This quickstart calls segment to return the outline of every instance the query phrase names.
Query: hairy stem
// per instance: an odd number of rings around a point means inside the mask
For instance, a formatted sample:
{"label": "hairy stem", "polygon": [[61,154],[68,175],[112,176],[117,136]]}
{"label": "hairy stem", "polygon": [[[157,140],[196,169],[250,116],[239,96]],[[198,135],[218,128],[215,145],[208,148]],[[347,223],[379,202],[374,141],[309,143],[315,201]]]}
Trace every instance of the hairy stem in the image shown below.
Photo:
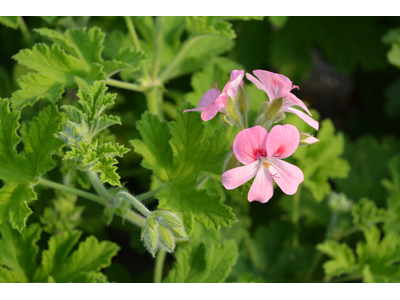
{"label": "hairy stem", "polygon": [[[93,201],[102,205],[107,205],[107,203],[104,199],[97,195],[68,186],[61,184],[42,178],[39,178],[38,184],[58,190],[67,192]],[[143,227],[146,221],[146,219],[129,209],[123,217],[132,223],[140,227]]]}
{"label": "hairy stem", "polygon": [[[132,38],[134,46],[135,46],[136,50],[140,51],[141,49],[140,43],[133,24],[130,16],[125,16],[125,21],[128,29]],[[143,76],[145,80],[145,81],[149,82],[150,81],[150,77],[146,66],[147,65],[143,64],[142,67]]]}
{"label": "hairy stem", "polygon": [[121,191],[116,195],[115,200],[115,202],[118,203],[122,202],[123,198],[124,199],[130,202],[140,213],[146,217],[148,217],[151,213],[142,203],[133,196],[127,192]]}
{"label": "hairy stem", "polygon": [[162,281],[162,276],[165,258],[166,258],[166,251],[162,249],[161,248],[156,258],[155,268],[154,275],[154,283],[161,283]]}
{"label": "hairy stem", "polygon": [[146,92],[146,97],[147,101],[148,111],[160,117],[161,121],[162,120],[164,119],[162,105],[163,100],[162,97],[162,91],[157,87],[153,87],[151,91],[147,93]]}
{"label": "hairy stem", "polygon": [[67,192],[73,194],[77,195],[103,205],[106,205],[106,201],[104,199],[97,195],[81,190],[68,186],[61,184],[42,178],[40,178],[38,182],[38,184],[58,190]]}
{"label": "hairy stem", "polygon": [[158,74],[159,70],[161,57],[162,39],[163,29],[164,17],[159,15],[156,19],[155,33],[154,35],[153,52],[152,69],[151,76],[152,80],[154,83],[157,79]]}
{"label": "hairy stem", "polygon": [[141,92],[145,92],[145,88],[140,86],[136,84],[120,81],[109,78],[107,78],[106,83],[107,85],[125,89]]}
{"label": "hairy stem", "polygon": [[108,191],[101,182],[96,172],[88,170],[86,173],[93,187],[102,198],[106,201],[106,205],[109,206],[114,206],[114,198]]}

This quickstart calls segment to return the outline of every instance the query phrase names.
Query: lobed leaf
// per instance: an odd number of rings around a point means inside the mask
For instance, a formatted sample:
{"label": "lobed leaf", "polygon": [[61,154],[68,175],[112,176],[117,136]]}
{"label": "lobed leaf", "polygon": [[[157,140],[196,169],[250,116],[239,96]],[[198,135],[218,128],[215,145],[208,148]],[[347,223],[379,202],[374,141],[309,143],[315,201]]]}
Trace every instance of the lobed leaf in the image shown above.
{"label": "lobed leaf", "polygon": [[235,264],[238,256],[238,252],[236,244],[232,241],[227,241],[223,244],[212,243],[207,249],[204,243],[191,243],[179,249],[176,254],[176,261],[174,266],[164,281],[166,283],[207,283],[219,283],[224,282],[234,264]]}

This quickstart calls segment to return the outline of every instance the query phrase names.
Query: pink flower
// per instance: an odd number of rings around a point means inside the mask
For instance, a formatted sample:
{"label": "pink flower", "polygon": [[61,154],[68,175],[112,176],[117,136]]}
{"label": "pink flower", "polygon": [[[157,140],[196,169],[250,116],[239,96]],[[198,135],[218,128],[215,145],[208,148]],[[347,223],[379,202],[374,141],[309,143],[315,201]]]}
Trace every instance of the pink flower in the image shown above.
{"label": "pink flower", "polygon": [[270,101],[271,102],[277,99],[282,97],[282,106],[280,110],[282,112],[286,112],[293,113],[297,115],[302,119],[309,125],[318,131],[319,123],[315,120],[308,116],[303,112],[299,110],[291,107],[294,106],[299,106],[307,112],[311,117],[312,115],[304,103],[293,94],[290,91],[295,88],[299,89],[299,86],[293,85],[290,79],[283,75],[267,71],[261,70],[254,70],[253,73],[257,76],[260,81],[258,81],[255,77],[248,73],[246,73],[247,79],[255,84],[257,88],[266,92]]}
{"label": "pink flower", "polygon": [[244,166],[239,167],[226,171],[222,176],[222,182],[226,189],[233,189],[256,177],[250,189],[248,196],[249,202],[258,201],[264,203],[268,201],[273,195],[273,179],[281,189],[285,193],[289,195],[296,193],[298,186],[304,179],[303,173],[298,167],[281,160],[292,155],[299,145],[300,135],[296,127],[287,123],[285,126],[277,125],[272,128],[269,134],[266,129],[260,126],[256,126],[239,132],[234,141],[233,150],[237,158]]}
{"label": "pink flower", "polygon": [[198,104],[198,108],[184,110],[183,113],[190,111],[202,111],[201,115],[202,121],[208,121],[215,117],[218,111],[225,114],[227,113],[225,108],[226,106],[228,95],[234,100],[239,87],[239,86],[243,84],[244,71],[232,70],[230,77],[230,81],[226,84],[221,93],[217,88],[216,82],[214,88],[207,91],[202,97]]}

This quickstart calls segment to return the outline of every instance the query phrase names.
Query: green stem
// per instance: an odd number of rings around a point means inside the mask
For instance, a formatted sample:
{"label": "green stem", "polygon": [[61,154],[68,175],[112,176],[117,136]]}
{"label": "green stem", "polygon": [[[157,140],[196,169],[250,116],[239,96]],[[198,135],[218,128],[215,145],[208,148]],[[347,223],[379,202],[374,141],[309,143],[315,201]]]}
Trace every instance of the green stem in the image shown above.
{"label": "green stem", "polygon": [[167,80],[168,80],[173,70],[187,52],[191,47],[195,41],[202,37],[203,36],[199,36],[195,38],[191,38],[187,41],[185,43],[181,49],[172,61],[162,73],[159,77],[159,81],[163,83]]}
{"label": "green stem", "polygon": [[64,191],[69,193],[77,195],[103,205],[106,205],[106,202],[100,196],[84,191],[68,186],[51,181],[47,180],[43,178],[39,178],[38,184],[58,190]]}
{"label": "green stem", "polygon": [[130,202],[140,213],[146,217],[148,217],[151,213],[142,203],[133,196],[128,193],[128,192],[121,191],[116,195],[115,200],[116,203],[121,203],[123,199],[124,199]]}
{"label": "green stem", "polygon": [[155,196],[158,192],[162,190],[163,186],[160,187],[156,189],[152,190],[151,190],[142,194],[136,196],[136,199],[140,201],[142,201]]}
{"label": "green stem", "polygon": [[126,219],[132,223],[140,227],[144,227],[146,222],[146,218],[145,218],[140,215],[129,209],[128,209],[124,216],[120,216]]}
{"label": "green stem", "polygon": [[101,197],[105,200],[106,200],[106,205],[109,206],[114,206],[114,198],[108,191],[101,182],[96,172],[88,170],[86,173],[93,187]]}
{"label": "green stem", "polygon": [[[293,196],[293,201],[292,220],[293,224],[294,224],[297,226],[299,223],[300,205],[301,186],[302,185],[300,185],[297,192]],[[298,235],[296,232],[293,239],[293,246],[296,247],[300,244],[299,243]]]}
{"label": "green stem", "polygon": [[154,275],[154,283],[161,283],[162,281],[162,276],[165,258],[166,258],[166,251],[162,249],[161,248],[156,258],[156,261]]}
{"label": "green stem", "polygon": [[151,77],[154,83],[157,79],[158,74],[160,65],[161,58],[162,40],[163,29],[164,17],[160,16],[156,18],[156,22],[154,38],[153,49],[153,58],[152,63],[153,61]]}
{"label": "green stem", "polygon": [[162,120],[164,119],[162,107],[162,102],[163,102],[162,98],[162,94],[161,90],[157,87],[153,87],[151,91],[147,93],[146,94],[147,103],[148,109],[149,112],[156,115],[160,117],[161,121]]}
{"label": "green stem", "polygon": [[[108,205],[104,199],[97,195],[68,186],[47,180],[41,177],[38,182],[40,185],[74,194],[93,201],[102,205]],[[142,227],[145,225],[146,219],[129,209],[123,217],[132,223],[140,227]]]}
{"label": "green stem", "polygon": [[346,237],[360,230],[356,227],[354,227],[350,229],[336,237],[337,240],[341,240],[341,239]]}
{"label": "green stem", "polygon": [[140,92],[144,92],[145,90],[145,88],[140,86],[136,84],[120,81],[109,78],[107,78],[106,83],[107,85],[121,88],[131,90]]}
{"label": "green stem", "polygon": [[33,44],[33,40],[29,31],[24,21],[22,16],[19,16],[18,18],[19,24],[19,28],[25,39],[27,43],[29,43],[31,45]]}
{"label": "green stem", "polygon": [[[140,43],[133,24],[130,16],[125,16],[125,21],[131,36],[133,41],[134,47],[135,45],[136,50],[140,51],[141,49]],[[143,64],[142,67],[143,76],[145,80],[145,81],[149,82],[150,80],[150,78],[145,64]]]}

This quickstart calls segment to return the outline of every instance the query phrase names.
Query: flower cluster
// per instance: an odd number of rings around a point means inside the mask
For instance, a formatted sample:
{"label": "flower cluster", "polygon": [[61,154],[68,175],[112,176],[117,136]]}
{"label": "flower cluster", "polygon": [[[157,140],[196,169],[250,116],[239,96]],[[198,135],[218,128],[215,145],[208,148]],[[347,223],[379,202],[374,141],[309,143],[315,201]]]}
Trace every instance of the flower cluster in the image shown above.
{"label": "flower cluster", "polygon": [[[273,183],[276,182],[283,192],[289,195],[296,193],[299,185],[304,179],[303,172],[297,167],[283,160],[293,154],[299,145],[309,145],[319,141],[308,133],[300,133],[296,127],[290,124],[282,125],[274,125],[285,119],[285,113],[294,113],[317,131],[319,127],[318,122],[311,117],[311,113],[304,103],[293,94],[291,90],[299,87],[294,85],[290,79],[283,75],[263,70],[255,70],[253,75],[246,73],[246,78],[267,94],[269,100],[261,105],[260,114],[257,120],[258,125],[247,129],[247,122],[240,122],[246,119],[247,105],[241,105],[238,98],[243,98],[239,95],[243,86],[244,71],[232,70],[230,80],[220,93],[216,86],[205,93],[198,104],[198,108],[185,110],[184,112],[193,111],[201,111],[201,118],[205,121],[211,120],[219,112],[224,115],[224,119],[230,124],[237,124],[242,131],[238,133],[233,144],[233,153],[235,157],[243,166],[233,166],[230,159],[225,167],[226,171],[222,175],[222,183],[226,189],[234,189],[255,177],[248,194],[248,201],[267,202],[273,195]],[[292,106],[297,106],[303,109],[306,113],[298,109]]]}

